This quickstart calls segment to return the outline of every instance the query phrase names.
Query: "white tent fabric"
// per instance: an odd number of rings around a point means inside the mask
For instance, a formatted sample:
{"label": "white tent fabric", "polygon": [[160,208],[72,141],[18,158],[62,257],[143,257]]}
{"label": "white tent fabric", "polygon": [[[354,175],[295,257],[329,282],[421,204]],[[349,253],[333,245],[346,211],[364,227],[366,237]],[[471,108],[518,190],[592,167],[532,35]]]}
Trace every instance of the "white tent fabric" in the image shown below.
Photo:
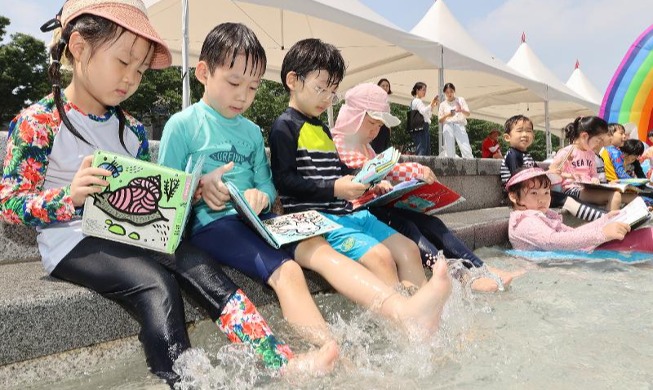
{"label": "white tent fabric", "polygon": [[602,96],[580,68],[579,60],[577,61],[574,70],[567,81],[566,86],[579,95],[589,101],[600,106],[602,100]]}
{"label": "white tent fabric", "polygon": [[[536,96],[530,91],[537,90],[539,95],[544,93],[544,85],[532,81],[511,70],[490,55],[471,56],[479,47],[466,48],[462,46],[454,50],[432,41],[413,35],[401,30],[356,0],[214,0],[210,1],[194,0],[184,0],[189,2],[190,27],[188,33],[190,65],[196,63],[204,36],[218,23],[227,21],[242,22],[252,28],[265,48],[268,58],[268,71],[264,77],[278,82],[281,63],[286,50],[297,40],[315,36],[340,48],[348,66],[346,76],[341,85],[342,91],[361,82],[372,81],[397,71],[426,69],[433,69],[443,65],[448,69],[455,69],[463,73],[456,78],[462,86],[464,80],[474,80],[475,89],[466,90],[465,96],[472,107],[503,102],[502,95],[508,89],[512,94],[510,102],[535,100]],[[173,52],[173,63],[179,66],[182,62],[182,45],[181,26],[182,2],[178,0],[145,0],[150,18]],[[419,78],[412,76],[406,94]],[[398,79],[393,85],[393,90],[403,89]]]}
{"label": "white tent fabric", "polygon": [[[351,0],[250,0],[237,1],[227,0],[186,0],[189,6],[188,51],[189,65],[193,66],[197,62],[204,36],[217,24],[228,21],[244,23],[254,31],[266,50],[268,66],[265,78],[278,81],[283,58],[287,50],[298,40],[315,37],[337,46],[341,51],[348,65],[346,78],[341,85],[341,91],[363,80],[398,69],[421,67],[439,60],[435,44],[402,31],[357,1]],[[170,47],[173,54],[173,64],[182,65],[182,0],[145,0],[150,19]],[[415,52],[424,53],[418,57]]]}
{"label": "white tent fabric", "polygon": [[[514,114],[521,113],[534,117],[539,129],[544,129],[544,102],[549,100],[554,113],[565,117],[576,114],[577,110],[567,111],[568,106],[560,107],[558,102],[572,102],[572,107],[584,107],[588,102],[558,82],[554,82],[555,77],[536,77],[504,64],[475,41],[451,13],[443,0],[437,0],[410,32],[414,34],[438,43],[444,59],[442,64],[435,64],[423,69],[408,69],[385,75],[391,81],[393,93],[392,101],[406,103],[411,100],[410,91],[415,81],[423,81],[430,87],[429,98],[441,91],[444,82],[452,82],[456,87],[458,94],[466,99],[470,107],[472,118],[483,119],[501,123]],[[464,63],[449,62],[450,56],[461,56],[465,58]],[[530,111],[539,107],[541,112]]]}
{"label": "white tent fabric", "polygon": [[[543,83],[548,87],[545,96],[545,102],[538,104],[524,103],[509,105],[486,107],[480,110],[479,115],[503,117],[519,114],[527,115],[533,121],[535,128],[543,130],[549,129],[554,133],[561,137],[563,127],[578,116],[595,115],[598,111],[599,105],[577,94],[560,81],[556,77],[542,62],[526,42],[525,36],[522,34],[522,42],[513,56],[508,63],[508,66],[529,78]],[[547,151],[551,152],[550,140],[547,135]]]}

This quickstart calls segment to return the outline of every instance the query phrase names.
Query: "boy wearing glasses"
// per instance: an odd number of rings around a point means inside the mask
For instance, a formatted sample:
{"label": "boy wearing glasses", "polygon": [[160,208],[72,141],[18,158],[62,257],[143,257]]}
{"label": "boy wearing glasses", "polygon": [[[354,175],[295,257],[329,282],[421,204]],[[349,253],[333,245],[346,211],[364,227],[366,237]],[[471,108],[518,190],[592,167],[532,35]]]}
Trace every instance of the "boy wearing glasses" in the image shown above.
{"label": "boy wearing glasses", "polygon": [[337,251],[365,266],[388,285],[395,286],[401,281],[407,287],[421,287],[426,281],[417,245],[413,242],[378,220],[366,210],[352,212],[350,201],[360,197],[367,190],[385,192],[390,189],[384,185],[378,185],[371,189],[366,185],[352,182],[352,170],[340,161],[329,129],[318,118],[328,107],[337,101],[336,91],[344,76],[345,64],[340,52],[333,46],[316,39],[307,39],[298,42],[289,50],[283,61],[281,72],[281,82],[290,95],[289,106],[272,125],[269,139],[273,180],[286,213],[314,209],[344,227],[326,234],[325,238]]}

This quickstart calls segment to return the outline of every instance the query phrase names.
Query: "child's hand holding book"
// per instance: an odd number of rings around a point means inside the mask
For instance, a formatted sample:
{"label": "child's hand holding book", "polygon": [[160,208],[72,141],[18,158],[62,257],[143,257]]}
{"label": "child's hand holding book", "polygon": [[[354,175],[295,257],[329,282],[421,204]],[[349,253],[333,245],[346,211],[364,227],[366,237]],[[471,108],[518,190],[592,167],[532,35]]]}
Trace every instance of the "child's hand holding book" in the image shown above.
{"label": "child's hand holding book", "polygon": [[267,195],[261,191],[257,189],[252,188],[244,191],[243,195],[247,201],[254,212],[258,215],[265,209],[269,206],[269,199]]}
{"label": "child's hand holding book", "polygon": [[207,205],[213,210],[219,211],[225,208],[227,203],[230,199],[229,191],[223,182],[222,179],[223,174],[232,170],[234,166],[234,162],[229,162],[229,163],[216,169],[209,173],[203,175],[200,184],[201,190],[201,195]]}
{"label": "child's hand holding book", "polygon": [[368,189],[370,185],[354,182],[352,180],[354,176],[348,175],[340,178],[335,181],[334,188],[334,195],[336,198],[350,201],[358,198],[364,194]]}

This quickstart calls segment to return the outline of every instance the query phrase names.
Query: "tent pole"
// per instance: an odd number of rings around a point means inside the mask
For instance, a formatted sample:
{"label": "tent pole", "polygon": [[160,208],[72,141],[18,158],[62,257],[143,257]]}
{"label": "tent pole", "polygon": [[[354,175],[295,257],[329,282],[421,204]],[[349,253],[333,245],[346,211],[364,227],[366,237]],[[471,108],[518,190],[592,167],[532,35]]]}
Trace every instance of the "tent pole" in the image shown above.
{"label": "tent pole", "polygon": [[[442,94],[444,87],[444,46],[440,45],[441,53],[441,57],[439,75],[439,86],[437,91],[438,95]],[[443,126],[438,119],[438,155],[442,155],[443,151],[443,136],[442,132],[443,130]],[[438,117],[436,114],[436,118]]]}
{"label": "tent pole", "polygon": [[190,80],[188,72],[189,66],[188,68],[189,56],[188,52],[189,40],[188,35],[189,13],[189,0],[182,0],[182,49],[181,47],[182,63],[182,109],[184,109],[190,105]]}
{"label": "tent pole", "polygon": [[550,126],[549,110],[548,91],[548,85],[546,85],[545,94],[546,97],[544,103],[545,126],[546,138],[546,156],[548,159],[551,155],[552,151],[551,131]]}

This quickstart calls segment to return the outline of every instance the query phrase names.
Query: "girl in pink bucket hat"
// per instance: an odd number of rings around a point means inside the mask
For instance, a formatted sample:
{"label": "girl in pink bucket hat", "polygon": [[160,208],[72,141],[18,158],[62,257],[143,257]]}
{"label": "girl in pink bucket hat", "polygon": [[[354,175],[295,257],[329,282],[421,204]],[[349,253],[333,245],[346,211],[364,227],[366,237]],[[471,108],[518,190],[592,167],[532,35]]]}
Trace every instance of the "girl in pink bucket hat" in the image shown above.
{"label": "girl in pink bucket hat", "polygon": [[[620,221],[625,211],[613,211],[592,222],[575,228],[564,225],[561,215],[549,209],[551,198],[551,182],[560,180],[559,176],[538,168],[527,168],[516,173],[506,184],[506,189],[513,208],[509,222],[509,238],[514,250],[535,250],[550,251],[554,250],[589,251],[596,249],[620,251],[653,252],[653,228],[646,227],[631,231],[631,225]],[[642,201],[643,210],[647,209]]]}
{"label": "girl in pink bucket hat", "polygon": [[[184,241],[173,255],[168,255],[112,241],[84,235],[81,228],[84,201],[89,195],[100,192],[108,183],[102,178],[114,173],[105,169],[91,167],[92,155],[97,148],[146,160],[151,159],[144,126],[120,108],[120,104],[136,91],[146,70],[165,68],[171,64],[170,52],[149,21],[144,3],[139,0],[70,0],[65,3],[59,16],[43,26],[44,30],[57,29],[51,50],[52,62],[49,70],[53,93],[22,111],[11,123],[0,193],[0,217],[4,222],[37,226],[39,249],[45,269],[53,277],[86,287],[117,303],[130,313],[140,324],[139,339],[142,343],[149,369],[172,386],[181,377],[173,369],[173,362],[190,347],[180,287],[205,309],[213,321],[232,341],[249,343],[268,367],[319,372],[331,369],[334,361],[321,351],[295,358],[287,345],[277,339],[249,299],[224,273],[211,257]],[[67,62],[72,70],[72,79],[69,85],[61,89],[61,62]],[[53,327],[51,337],[56,337],[59,329]]]}
{"label": "girl in pink bucket hat", "polygon": [[[401,121],[391,114],[387,93],[375,84],[365,83],[351,88],[345,95],[345,104],[341,107],[334,127],[331,131],[341,160],[350,168],[360,168],[370,159],[376,156],[369,143],[375,137],[382,125],[397,126]],[[440,248],[447,258],[462,259],[467,268],[479,268],[486,267],[483,261],[479,258],[436,217],[405,209],[382,207],[371,207],[370,211],[378,218],[415,242],[419,247],[423,265],[429,268]],[[393,183],[416,179],[431,183],[438,179],[429,167],[413,162],[397,163],[381,185],[389,189]],[[483,277],[473,280],[472,288],[477,291],[495,291],[510,284],[513,278],[522,272],[510,272],[488,267],[489,271],[501,277],[501,283],[491,278]]]}

